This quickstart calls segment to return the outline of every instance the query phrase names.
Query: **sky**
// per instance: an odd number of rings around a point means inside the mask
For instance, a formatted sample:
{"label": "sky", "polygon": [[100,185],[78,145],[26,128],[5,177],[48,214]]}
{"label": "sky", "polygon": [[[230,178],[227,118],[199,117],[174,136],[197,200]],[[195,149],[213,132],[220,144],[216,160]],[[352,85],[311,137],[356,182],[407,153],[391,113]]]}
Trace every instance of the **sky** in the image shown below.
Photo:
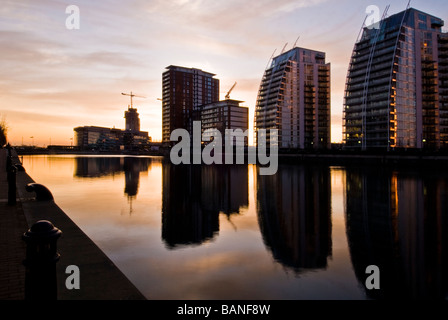
{"label": "sky", "polygon": [[[232,99],[242,100],[249,109],[251,129],[258,90],[262,76],[272,54],[291,49],[298,38],[297,46],[326,52],[326,59],[331,65],[332,142],[342,141],[342,110],[345,82],[351,53],[366,15],[366,9],[373,4],[382,11],[390,4],[389,15],[404,11],[409,0],[337,0],[150,0],[108,1],[42,0],[2,0],[0,8],[0,117],[8,124],[8,139],[12,145],[71,145],[74,141],[74,128],[80,126],[125,127],[124,113],[130,103],[129,97],[121,94],[132,92],[145,98],[134,98],[133,102],[140,115],[142,131],[148,131],[154,141],[161,141],[161,116],[162,74],[167,66],[174,65],[201,69],[215,74],[220,81],[220,99],[237,82],[231,94]],[[410,6],[448,21],[448,7],[445,0],[413,0]],[[71,12],[65,13],[70,4],[79,7],[79,29],[67,28],[67,20],[73,23]]]}

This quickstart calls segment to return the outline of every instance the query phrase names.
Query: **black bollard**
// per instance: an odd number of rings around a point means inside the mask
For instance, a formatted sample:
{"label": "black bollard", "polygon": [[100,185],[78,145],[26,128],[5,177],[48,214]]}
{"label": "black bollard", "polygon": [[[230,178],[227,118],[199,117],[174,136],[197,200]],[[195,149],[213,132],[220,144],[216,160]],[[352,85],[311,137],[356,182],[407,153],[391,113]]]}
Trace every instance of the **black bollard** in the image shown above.
{"label": "black bollard", "polygon": [[43,185],[35,183],[30,183],[26,185],[26,191],[31,192],[35,192],[36,194],[36,201],[50,201],[54,200],[53,196],[51,192],[48,188]]}
{"label": "black bollard", "polygon": [[27,232],[23,234],[23,239],[26,243],[26,260],[23,262],[26,267],[25,290],[25,299],[30,300],[57,300],[57,288],[56,265],[60,257],[57,251],[57,241],[63,233],[50,222],[45,220],[40,220],[33,225]]}
{"label": "black bollard", "polygon": [[14,167],[16,167],[18,173],[19,172],[26,172],[26,171],[22,164],[15,164]]}
{"label": "black bollard", "polygon": [[6,159],[6,171],[7,173],[12,165],[12,157],[8,155]]}
{"label": "black bollard", "polygon": [[15,205],[16,203],[16,174],[17,170],[15,166],[10,166],[7,172],[8,188],[8,205]]}

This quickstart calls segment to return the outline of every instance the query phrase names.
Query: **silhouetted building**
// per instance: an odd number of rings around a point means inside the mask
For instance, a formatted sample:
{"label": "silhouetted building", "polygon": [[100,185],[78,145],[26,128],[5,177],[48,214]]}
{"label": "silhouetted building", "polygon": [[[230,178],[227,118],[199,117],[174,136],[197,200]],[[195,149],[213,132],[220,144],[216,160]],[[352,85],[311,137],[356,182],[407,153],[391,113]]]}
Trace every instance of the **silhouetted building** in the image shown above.
{"label": "silhouetted building", "polygon": [[350,63],[345,92],[344,123],[344,139],[347,147],[364,149],[373,148],[424,148],[437,149],[448,146],[448,68],[448,57],[447,34],[442,33],[443,20],[415,9],[411,8],[386,18],[376,26],[365,27],[361,38],[356,42]]}
{"label": "silhouetted building", "polygon": [[120,146],[123,145],[123,134],[122,130],[113,128],[98,127],[94,126],[86,126],[82,127],[78,127],[74,128],[75,134],[75,143],[81,150],[90,149],[115,150],[120,150]]}
{"label": "silhouetted building", "polygon": [[321,269],[327,267],[327,259],[332,256],[331,219],[331,198],[330,169],[326,167],[312,167],[285,165],[279,167],[277,174],[272,176],[265,176],[257,175],[257,211],[261,233],[265,244],[271,251],[275,260],[296,273],[300,273],[307,269]]}
{"label": "silhouetted building", "polygon": [[[296,47],[278,56],[273,58],[271,65],[266,69],[260,87],[257,100],[255,114],[255,128],[256,140],[258,146],[258,130],[263,129],[267,130],[274,129],[278,130],[278,148],[310,149],[329,149],[331,143],[330,134],[331,130],[330,77],[330,64],[325,62],[325,53]],[[269,131],[267,131],[267,144],[271,141]]]}
{"label": "silhouetted building", "polygon": [[138,115],[137,109],[129,107],[128,106],[128,110],[125,113],[125,120],[126,124],[125,129],[127,131],[136,132],[140,132],[140,124],[139,113]]}
{"label": "silhouetted building", "polygon": [[173,165],[168,162],[163,164],[162,171],[163,182],[162,203],[162,237],[168,248],[172,249],[186,245],[199,245],[214,238],[219,231],[219,214],[224,213],[229,217],[234,214],[238,214],[241,208],[248,206],[248,166],[195,166]]}
{"label": "silhouetted building", "polygon": [[448,185],[448,176],[436,172],[396,171],[389,168],[346,168],[346,228],[351,258],[356,275],[361,285],[365,287],[367,265],[378,265],[380,272],[380,290],[365,290],[368,297],[376,299],[445,299],[448,292],[448,275],[446,271],[448,264]]}
{"label": "silhouetted building", "polygon": [[147,132],[140,131],[140,124],[139,115],[136,108],[129,108],[125,113],[126,130],[110,128],[91,126],[78,127],[74,128],[76,145],[81,150],[121,151],[126,150],[132,151],[148,149],[151,139]]}
{"label": "silhouetted building", "polygon": [[214,78],[215,74],[203,71],[199,69],[176,66],[171,66],[166,67],[167,71],[163,72],[162,83],[162,140],[164,144],[170,145],[170,134],[176,129],[180,128],[185,129],[192,134],[192,122],[200,107],[204,105],[219,101],[219,80]]}

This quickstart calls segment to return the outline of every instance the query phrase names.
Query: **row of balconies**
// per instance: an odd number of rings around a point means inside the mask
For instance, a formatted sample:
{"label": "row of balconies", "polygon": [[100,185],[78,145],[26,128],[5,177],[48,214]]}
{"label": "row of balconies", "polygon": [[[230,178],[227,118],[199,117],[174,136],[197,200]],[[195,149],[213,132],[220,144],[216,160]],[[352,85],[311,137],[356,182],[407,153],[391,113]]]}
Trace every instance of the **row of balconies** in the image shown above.
{"label": "row of balconies", "polygon": [[[389,94],[388,92],[380,91],[382,93],[380,93],[373,95],[369,93],[367,97],[367,100],[369,103],[374,102],[383,101],[388,101],[389,99]],[[345,100],[346,100],[346,104],[351,105],[355,105],[362,104],[363,102],[363,97],[346,97]],[[373,107],[369,104],[369,108]]]}
{"label": "row of balconies", "polygon": [[[389,109],[388,104],[385,100],[380,102],[372,103],[368,103],[366,110],[373,112],[376,112],[387,113]],[[357,105],[346,106],[345,113],[350,114],[363,111],[363,105],[361,104],[355,104]]]}
{"label": "row of balconies", "polygon": [[[365,85],[364,81],[362,81],[362,83],[353,84],[353,82],[349,83],[346,90],[351,93],[353,94],[360,91],[363,92]],[[389,77],[383,77],[376,80],[372,80],[368,81],[368,84],[369,88],[374,87],[381,85],[387,84],[387,87],[389,87],[389,83],[390,79],[387,78]]]}
{"label": "row of balconies", "polygon": [[[395,44],[392,46],[390,46],[383,49],[378,50],[378,48],[377,47],[374,53],[374,57],[376,57],[372,60],[375,61],[387,59],[394,54],[395,50]],[[370,51],[368,54],[360,55],[359,56],[359,57],[355,56],[352,60],[352,64],[355,65],[361,64],[360,65],[366,64],[369,60],[370,56]]]}
{"label": "row of balconies", "polygon": [[[371,69],[370,70],[370,78],[389,77],[392,67],[391,63],[392,62],[388,61],[378,65],[372,65]],[[362,77],[357,81],[363,81],[365,78],[366,73],[367,75],[367,65],[355,71],[352,69],[349,70],[348,83],[352,79],[354,79],[358,77]]]}
{"label": "row of balconies", "polygon": [[[375,46],[376,48],[380,49],[384,47],[395,47],[397,36],[398,34],[398,30],[394,31],[394,32],[385,34],[382,40],[378,41],[377,42]],[[371,41],[371,37],[366,39],[358,42],[355,46],[354,53],[362,55],[369,54],[372,46]]]}

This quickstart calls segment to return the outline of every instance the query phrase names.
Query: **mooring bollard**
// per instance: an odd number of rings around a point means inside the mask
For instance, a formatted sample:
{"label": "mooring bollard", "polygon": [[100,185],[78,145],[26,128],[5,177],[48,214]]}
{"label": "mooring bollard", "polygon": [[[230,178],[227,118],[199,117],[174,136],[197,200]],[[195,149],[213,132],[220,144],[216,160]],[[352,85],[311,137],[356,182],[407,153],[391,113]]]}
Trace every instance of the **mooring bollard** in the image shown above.
{"label": "mooring bollard", "polygon": [[26,267],[25,292],[25,299],[30,300],[57,300],[57,288],[56,265],[60,257],[57,251],[57,241],[63,233],[50,222],[46,220],[40,220],[33,225],[28,231],[23,234],[23,239],[26,243],[26,257],[24,264]]}
{"label": "mooring bollard", "polygon": [[7,172],[8,190],[8,205],[15,205],[16,203],[16,174],[17,170],[15,166],[10,166]]}
{"label": "mooring bollard", "polygon": [[48,188],[43,185],[35,183],[30,183],[26,185],[26,191],[31,192],[35,192],[36,194],[36,201],[50,201],[54,200],[53,196],[51,192]]}
{"label": "mooring bollard", "polygon": [[12,148],[10,144],[8,143],[5,148],[6,148],[7,152],[7,156],[11,156],[11,150]]}
{"label": "mooring bollard", "polygon": [[6,166],[5,170],[7,173],[12,165],[12,157],[8,155],[6,159]]}
{"label": "mooring bollard", "polygon": [[26,171],[22,164],[15,164],[14,167],[16,167],[18,173],[19,172],[26,172]]}

